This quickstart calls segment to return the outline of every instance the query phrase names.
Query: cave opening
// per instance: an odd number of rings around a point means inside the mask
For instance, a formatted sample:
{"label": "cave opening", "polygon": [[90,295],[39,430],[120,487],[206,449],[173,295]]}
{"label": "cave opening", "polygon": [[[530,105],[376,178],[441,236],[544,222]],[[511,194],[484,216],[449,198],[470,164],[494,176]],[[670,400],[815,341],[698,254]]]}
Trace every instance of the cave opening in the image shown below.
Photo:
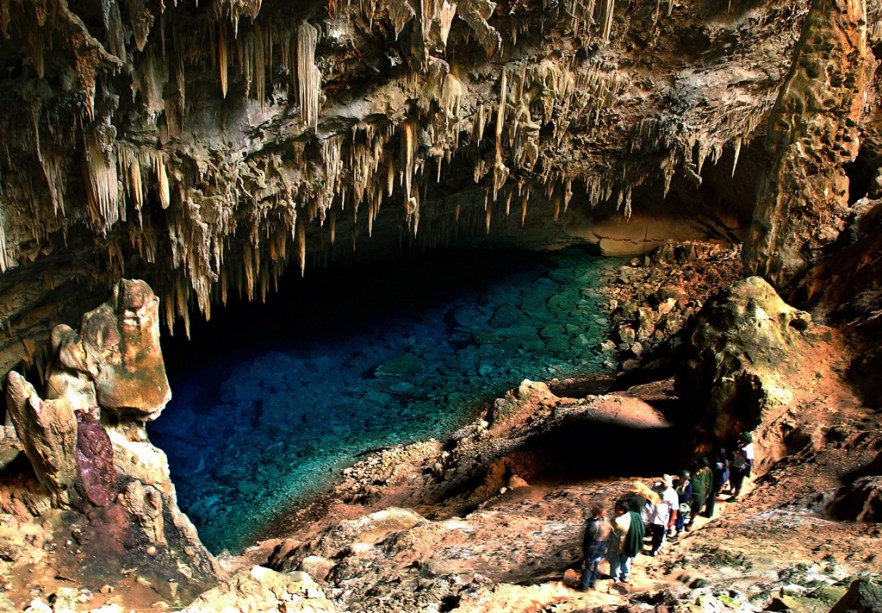
{"label": "cave opening", "polygon": [[609,324],[600,295],[603,276],[622,263],[618,258],[603,258],[577,246],[553,252],[494,248],[451,248],[359,265],[346,265],[284,277],[278,291],[263,304],[235,301],[213,313],[209,322],[194,318],[189,342],[182,333],[163,337],[163,350],[174,397],[160,418],[149,425],[150,439],[167,453],[180,504],[199,529],[201,539],[213,551],[242,549],[274,514],[329,487],[341,469],[369,449],[445,436],[485,411],[490,402],[525,379],[544,380],[589,374],[608,374],[615,366],[612,355],[601,349]]}

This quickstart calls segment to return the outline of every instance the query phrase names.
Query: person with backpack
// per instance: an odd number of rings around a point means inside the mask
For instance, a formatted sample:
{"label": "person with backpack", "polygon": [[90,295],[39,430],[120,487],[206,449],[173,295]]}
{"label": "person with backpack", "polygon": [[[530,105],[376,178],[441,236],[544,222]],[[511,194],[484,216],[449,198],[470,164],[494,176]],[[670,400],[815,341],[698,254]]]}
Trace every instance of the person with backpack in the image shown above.
{"label": "person with backpack", "polygon": [[731,478],[732,492],[730,500],[735,500],[739,495],[744,479],[750,476],[755,459],[754,455],[753,438],[749,432],[742,432],[740,435],[740,443],[734,454],[731,469]]}
{"label": "person with backpack", "polygon": [[594,588],[596,581],[600,574],[599,569],[599,564],[607,555],[608,542],[612,528],[601,506],[596,504],[591,507],[591,515],[586,523],[582,547],[584,559],[584,567],[581,579],[581,590],[586,591]]}
{"label": "person with backpack", "polygon": [[701,457],[693,474],[692,479],[692,491],[691,514],[690,524],[687,527],[687,531],[704,506],[712,486],[712,475],[707,457]]}
{"label": "person with backpack", "polygon": [[609,557],[610,565],[610,575],[614,582],[628,583],[633,558],[642,550],[643,542],[645,535],[645,528],[640,514],[634,511],[629,511],[620,500],[615,506],[616,515],[612,522],[612,533],[610,539]]}

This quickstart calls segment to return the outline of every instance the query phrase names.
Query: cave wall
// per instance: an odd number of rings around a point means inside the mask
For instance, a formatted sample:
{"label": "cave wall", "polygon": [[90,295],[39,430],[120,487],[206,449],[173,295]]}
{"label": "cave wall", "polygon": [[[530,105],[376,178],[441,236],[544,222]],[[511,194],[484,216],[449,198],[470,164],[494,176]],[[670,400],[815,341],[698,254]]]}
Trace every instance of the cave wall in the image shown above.
{"label": "cave wall", "polygon": [[[161,297],[166,324],[196,308],[205,316],[232,291],[259,299],[289,266],[303,268],[371,243],[370,236],[384,231],[400,244],[435,244],[467,229],[485,231],[536,207],[556,234],[571,220],[569,240],[597,240],[589,227],[597,218],[638,219],[653,201],[652,218],[678,212],[708,177],[727,198],[722,210],[752,210],[752,193],[733,187],[742,155],[762,136],[810,5],[809,0],[644,2],[515,0],[304,2],[226,0],[147,3],[142,0],[43,0],[36,2],[1,0],[0,5],[0,130],[5,154],[0,161],[0,299],[6,307],[0,329],[0,364],[5,370],[20,361],[39,365],[38,346],[52,324],[89,309],[121,275],[144,277]],[[708,199],[712,233],[738,236],[746,215],[714,217],[714,198]]]}

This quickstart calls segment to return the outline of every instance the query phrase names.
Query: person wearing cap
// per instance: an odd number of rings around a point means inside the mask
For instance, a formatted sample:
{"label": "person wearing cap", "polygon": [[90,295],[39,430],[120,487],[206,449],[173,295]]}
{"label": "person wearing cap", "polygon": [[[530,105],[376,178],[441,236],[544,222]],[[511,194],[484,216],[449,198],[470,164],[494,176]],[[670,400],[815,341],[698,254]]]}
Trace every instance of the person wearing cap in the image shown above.
{"label": "person wearing cap", "polygon": [[666,535],[669,529],[674,525],[679,505],[679,498],[673,487],[673,480],[671,476],[666,474],[656,485],[655,490],[659,493],[660,499],[655,506],[650,522],[650,527],[652,542],[650,555],[656,556],[665,542]]}

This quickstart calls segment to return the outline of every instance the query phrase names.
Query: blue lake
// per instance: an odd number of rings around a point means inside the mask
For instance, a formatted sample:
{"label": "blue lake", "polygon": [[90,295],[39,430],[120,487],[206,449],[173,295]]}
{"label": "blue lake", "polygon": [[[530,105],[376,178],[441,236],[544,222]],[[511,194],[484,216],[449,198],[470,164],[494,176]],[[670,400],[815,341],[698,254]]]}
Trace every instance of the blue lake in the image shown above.
{"label": "blue lake", "polygon": [[543,380],[607,371],[611,357],[600,349],[609,325],[600,293],[601,277],[621,262],[572,249],[553,253],[480,251],[403,254],[397,263],[307,273],[306,279],[290,278],[263,304],[238,302],[215,312],[210,322],[194,323],[190,343],[177,334],[162,341],[174,397],[160,418],[147,426],[151,440],[167,453],[181,509],[193,520],[205,545],[214,552],[242,550],[280,509],[327,488],[342,469],[367,449],[445,436],[484,412],[494,399],[524,379]]}

